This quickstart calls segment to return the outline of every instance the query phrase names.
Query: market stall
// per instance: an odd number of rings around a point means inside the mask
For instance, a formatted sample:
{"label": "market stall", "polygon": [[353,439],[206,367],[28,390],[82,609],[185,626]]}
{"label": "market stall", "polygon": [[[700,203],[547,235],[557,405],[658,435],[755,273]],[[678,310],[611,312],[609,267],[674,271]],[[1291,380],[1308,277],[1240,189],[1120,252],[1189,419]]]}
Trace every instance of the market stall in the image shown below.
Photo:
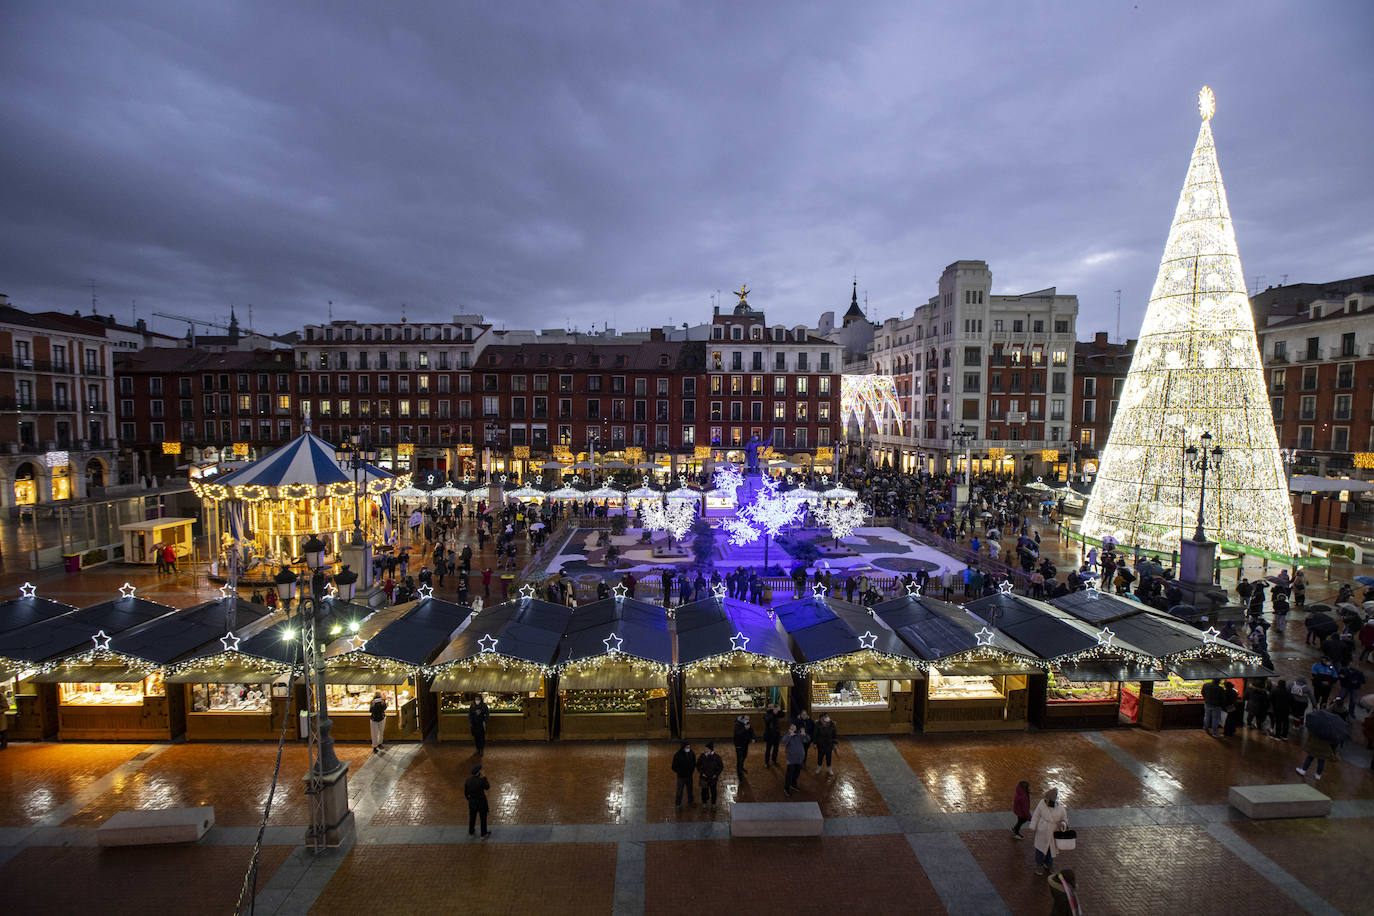
{"label": "market stall", "polygon": [[1240,694],[1245,695],[1248,680],[1273,678],[1276,671],[1263,666],[1257,653],[1216,638],[1214,632],[1193,631],[1200,643],[1166,661],[1167,679],[1155,685],[1152,694],[1141,698],[1141,724],[1149,728],[1200,727],[1203,719],[1202,686],[1215,677],[1232,683]]}
{"label": "market stall", "polygon": [[173,607],[135,597],[133,588],[127,585],[119,598],[38,621],[0,635],[0,667],[18,669],[19,703],[34,708],[34,720],[19,723],[42,738],[87,739],[168,739],[180,733],[181,725],[176,703],[170,708],[158,666],[127,658],[110,648],[111,639],[141,624],[177,612]]}
{"label": "market stall", "polygon": [[552,669],[573,609],[531,597],[512,599],[482,610],[468,621],[432,663],[432,687],[439,704],[438,735],[441,741],[471,740],[468,712],[479,696],[485,697],[489,710],[486,734],[493,739],[520,740],[548,740],[552,734]]}
{"label": "market stall", "polygon": [[964,608],[995,632],[999,630],[1029,650],[1048,667],[1044,679],[1034,677],[1030,679],[1029,716],[1031,723],[1041,728],[1089,728],[1110,727],[1135,720],[1128,701],[1123,720],[1122,685],[1147,683],[1165,677],[1152,656],[1116,635],[1109,627],[1092,625],[1052,605],[1020,595],[1001,593],[970,602]]}
{"label": "market stall", "polygon": [[914,720],[914,683],[924,676],[925,663],[892,631],[863,606],[814,594],[780,605],[774,609],[788,635],[792,653],[801,660],[798,688],[794,693],[791,709],[809,708],[813,717],[830,712],[843,734],[911,733]]}
{"label": "market stall", "polygon": [[566,738],[657,738],[670,736],[668,678],[672,663],[672,644],[664,608],[631,598],[609,597],[578,608],[571,618],[557,661],[559,694],[554,733]]}
{"label": "market stall", "polygon": [[915,723],[922,732],[1024,730],[1028,724],[1030,677],[1043,674],[1044,666],[1029,649],[1015,642],[1005,632],[993,631],[954,604],[916,594],[909,594],[877,605],[873,610],[879,619],[893,630],[928,666],[925,680],[914,682]]}
{"label": "market stall", "polygon": [[153,565],[158,562],[158,552],[166,544],[171,544],[178,558],[189,556],[193,547],[193,528],[196,518],[164,517],[120,525],[124,547],[123,562],[130,564]]}
{"label": "market stall", "polygon": [[[16,659],[12,660],[0,656],[0,715],[8,716],[9,735],[13,739],[38,739],[56,732],[56,706],[48,703],[31,678],[31,665]],[[21,587],[21,596],[0,603],[0,635],[49,619],[76,611],[76,607],[38,596],[34,587],[27,583]]]}
{"label": "market stall", "polygon": [[674,613],[680,692],[677,697],[681,737],[730,737],[735,717],[746,713],[761,723],[764,706],[770,703],[790,709],[788,694],[794,685],[792,670],[794,659],[783,634],[762,608],[724,596],[710,597],[678,607]]}

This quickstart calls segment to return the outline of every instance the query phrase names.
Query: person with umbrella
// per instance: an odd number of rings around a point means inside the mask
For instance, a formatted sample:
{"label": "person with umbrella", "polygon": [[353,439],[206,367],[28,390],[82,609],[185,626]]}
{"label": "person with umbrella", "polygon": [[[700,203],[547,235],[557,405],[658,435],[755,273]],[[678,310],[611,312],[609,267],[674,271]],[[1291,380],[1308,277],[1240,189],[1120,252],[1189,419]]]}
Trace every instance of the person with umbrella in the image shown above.
{"label": "person with umbrella", "polygon": [[1321,779],[1327,760],[1339,760],[1339,748],[1349,737],[1348,726],[1341,714],[1342,710],[1329,710],[1315,709],[1306,716],[1307,727],[1303,745],[1307,755],[1302,765],[1295,769],[1301,775],[1306,776],[1314,760],[1316,761],[1315,779]]}

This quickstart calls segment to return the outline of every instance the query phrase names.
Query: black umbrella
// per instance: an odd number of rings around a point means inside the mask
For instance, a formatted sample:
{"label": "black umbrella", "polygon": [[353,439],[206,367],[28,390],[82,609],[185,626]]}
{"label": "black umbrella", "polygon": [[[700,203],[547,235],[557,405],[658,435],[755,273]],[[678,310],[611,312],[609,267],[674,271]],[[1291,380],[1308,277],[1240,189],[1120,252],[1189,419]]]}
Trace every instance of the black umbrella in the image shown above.
{"label": "black umbrella", "polygon": [[1333,609],[1330,605],[1323,603],[1317,603],[1306,606],[1309,613],[1330,613]]}
{"label": "black umbrella", "polygon": [[1348,726],[1344,719],[1325,710],[1314,710],[1307,715],[1306,724],[1311,734],[1321,739],[1338,745],[1348,740],[1349,736]]}
{"label": "black umbrella", "polygon": [[1334,619],[1328,613],[1309,611],[1305,621],[1307,627],[1311,628],[1317,625],[1324,624],[1334,624]]}

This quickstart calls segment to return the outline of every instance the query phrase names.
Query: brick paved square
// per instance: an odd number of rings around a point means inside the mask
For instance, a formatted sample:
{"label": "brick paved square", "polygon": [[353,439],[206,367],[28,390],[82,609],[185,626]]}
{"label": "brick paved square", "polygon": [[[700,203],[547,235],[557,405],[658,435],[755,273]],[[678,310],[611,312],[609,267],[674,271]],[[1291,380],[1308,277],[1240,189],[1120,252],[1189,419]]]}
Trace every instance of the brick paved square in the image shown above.
{"label": "brick paved square", "polygon": [[[379,913],[555,913],[600,915],[612,912],[617,849],[614,844],[503,844],[495,840],[442,847],[428,846],[354,847],[310,912],[329,916],[375,916]],[[493,826],[497,838],[500,827]]]}
{"label": "brick paved square", "polygon": [[1374,907],[1370,889],[1370,875],[1374,873],[1374,819],[1303,818],[1305,819],[1236,822],[1231,825],[1237,833],[1282,868],[1309,887],[1317,890],[1325,900],[1347,914],[1369,913]]}
{"label": "brick paved square", "polygon": [[65,744],[34,742],[12,742],[7,750],[0,754],[0,826],[17,827],[32,825],[56,808],[66,803],[88,784],[127,762],[148,746],[141,744]]}
{"label": "brick paved square", "polygon": [[[153,913],[232,912],[250,859],[251,847],[178,845],[102,849],[98,847],[28,847],[0,869],[0,911],[16,916],[88,913],[103,916],[148,916]],[[291,850],[284,847],[264,847],[259,860],[258,889],[263,889]]]}
{"label": "brick paved square", "polygon": [[[1167,913],[1196,913],[1211,916],[1281,916],[1305,912],[1280,891],[1197,825],[1165,827],[1093,828],[1079,830],[1078,848],[1056,857],[1055,867],[1074,869],[1084,909],[1087,913],[1123,916],[1156,916]],[[1032,842],[1014,840],[1007,831],[973,831],[959,834],[1012,913],[1048,913],[1052,897],[1045,877],[1035,875]]]}
{"label": "brick paved square", "polygon": [[875,836],[798,838],[761,838],[675,843],[653,842],[646,844],[646,914],[678,914],[690,912],[739,910],[752,916],[795,916],[808,913],[935,914],[947,912],[903,836]]}

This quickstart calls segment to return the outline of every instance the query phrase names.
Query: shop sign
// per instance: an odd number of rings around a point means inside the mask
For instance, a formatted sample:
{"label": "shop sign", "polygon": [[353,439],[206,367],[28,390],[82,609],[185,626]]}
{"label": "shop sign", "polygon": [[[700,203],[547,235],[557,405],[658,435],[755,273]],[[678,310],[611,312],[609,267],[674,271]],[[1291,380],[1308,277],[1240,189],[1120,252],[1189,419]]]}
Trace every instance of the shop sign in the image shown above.
{"label": "shop sign", "polygon": [[44,454],[44,463],[46,467],[51,468],[64,467],[70,464],[68,451],[49,451]]}
{"label": "shop sign", "polygon": [[162,444],[162,453],[165,455],[180,455],[182,450],[180,442],[164,442]]}
{"label": "shop sign", "polygon": [[627,460],[643,461],[643,449],[640,447],[627,447],[625,450],[625,456]]}
{"label": "shop sign", "polygon": [[1060,458],[1060,452],[1056,449],[1043,449],[1040,453],[1041,460],[1050,463],[1058,462]]}
{"label": "shop sign", "polygon": [[414,445],[411,443],[402,443],[397,445],[397,452],[398,456],[412,456],[414,452]]}
{"label": "shop sign", "polygon": [[471,457],[474,453],[474,447],[470,444],[460,444],[455,446],[455,451],[458,457]]}
{"label": "shop sign", "polygon": [[530,456],[530,450],[529,446],[514,446],[512,450],[513,457],[516,459],[528,459]]}
{"label": "shop sign", "polygon": [[712,449],[708,446],[694,446],[694,458],[699,459],[707,459],[711,457]]}
{"label": "shop sign", "polygon": [[249,443],[245,442],[235,442],[232,444],[233,454],[237,456],[247,456],[249,452]]}
{"label": "shop sign", "polygon": [[1095,475],[1098,467],[1096,460],[1087,460],[1083,462],[1082,468],[1085,475]]}
{"label": "shop sign", "polygon": [[815,455],[815,461],[820,462],[827,462],[833,460],[833,451],[831,447],[817,447]]}

